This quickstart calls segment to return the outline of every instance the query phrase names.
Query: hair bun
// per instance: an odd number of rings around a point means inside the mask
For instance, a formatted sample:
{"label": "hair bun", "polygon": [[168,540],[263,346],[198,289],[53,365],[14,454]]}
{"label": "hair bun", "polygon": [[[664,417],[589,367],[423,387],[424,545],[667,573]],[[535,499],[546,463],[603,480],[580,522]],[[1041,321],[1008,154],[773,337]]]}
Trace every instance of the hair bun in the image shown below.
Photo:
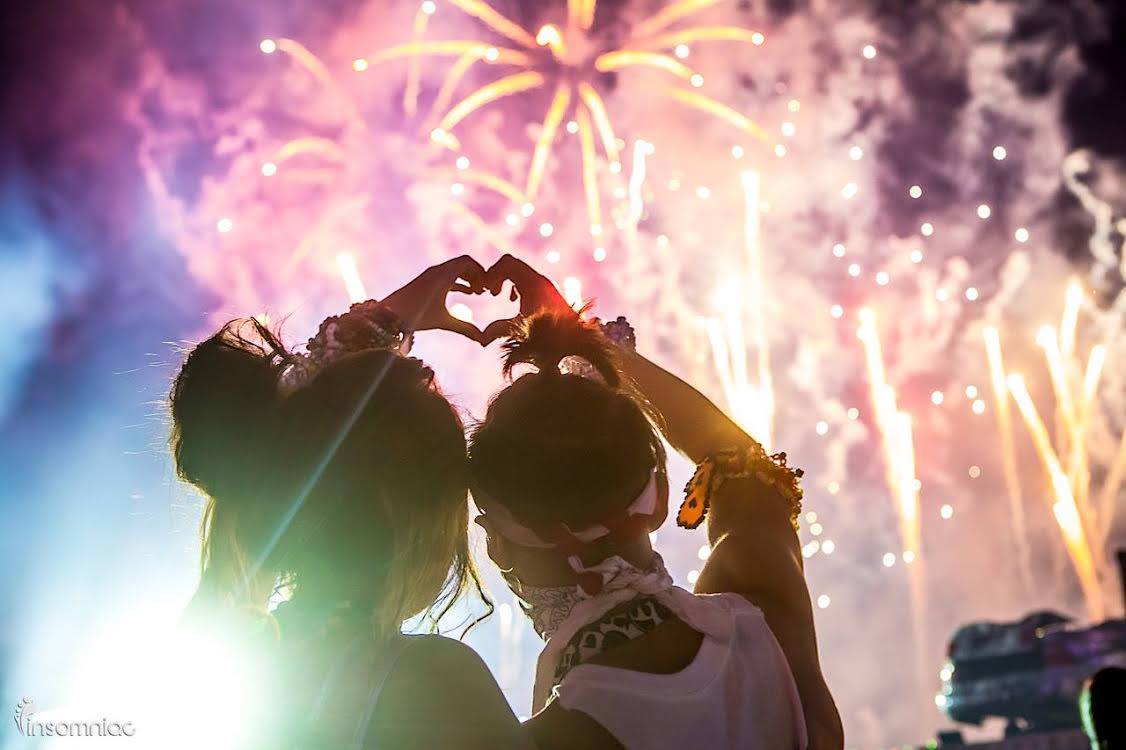
{"label": "hair bun", "polygon": [[213,336],[197,345],[189,354],[173,385],[170,398],[173,427],[172,445],[181,477],[199,487],[213,497],[238,497],[246,482],[258,476],[256,456],[263,441],[257,438],[267,433],[270,417],[276,412],[280,346],[276,337],[255,320],[235,320],[226,324]]}
{"label": "hair bun", "polygon": [[503,369],[504,375],[510,375],[515,366],[522,363],[532,364],[542,373],[559,373],[560,362],[568,356],[578,357],[588,362],[602,377],[610,388],[619,388],[621,376],[617,366],[614,347],[595,322],[583,320],[579,315],[569,312],[544,311],[527,317],[521,322],[518,329],[503,346],[504,354]]}

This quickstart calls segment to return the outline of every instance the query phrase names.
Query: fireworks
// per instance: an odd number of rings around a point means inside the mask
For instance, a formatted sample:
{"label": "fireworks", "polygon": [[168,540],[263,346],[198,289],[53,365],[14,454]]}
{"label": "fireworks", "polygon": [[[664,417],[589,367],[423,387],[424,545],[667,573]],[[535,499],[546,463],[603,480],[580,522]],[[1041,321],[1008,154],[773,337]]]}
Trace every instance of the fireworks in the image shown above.
{"label": "fireworks", "polygon": [[[1084,336],[1091,308],[1071,291],[1064,318],[1042,333],[1048,364],[1040,388],[1028,380],[1072,500],[1052,481],[1042,510],[1031,452],[1021,452],[1025,422],[1007,381],[1020,349],[1001,344],[1040,314],[1034,300],[1063,267],[1049,243],[1061,146],[1051,114],[1015,92],[998,121],[984,93],[1009,86],[999,56],[967,62],[975,78],[957,135],[920,161],[913,156],[930,133],[911,117],[888,119],[887,97],[908,101],[899,72],[905,61],[866,14],[825,5],[796,12],[771,30],[771,45],[747,25],[746,6],[728,3],[695,26],[689,16],[719,3],[671,1],[652,18],[635,23],[659,3],[523,3],[524,28],[482,2],[460,1],[363,8],[384,26],[341,23],[331,35],[262,41],[265,67],[223,71],[247,98],[183,124],[189,135],[145,142],[184,211],[174,216],[192,237],[179,243],[190,270],[226,306],[215,315],[266,309],[298,330],[363,294],[378,294],[425,263],[467,251],[488,265],[494,249],[519,254],[555,278],[568,301],[596,298],[600,314],[627,313],[639,326],[645,351],[721,402],[744,429],[807,469],[808,503],[823,513],[802,532],[814,599],[832,596],[824,631],[834,673],[862,672],[862,649],[831,618],[863,614],[900,628],[897,639],[880,638],[879,653],[907,662],[913,638],[896,618],[907,615],[906,593],[860,604],[855,582],[877,572],[889,594],[910,583],[910,612],[918,628],[924,563],[943,605],[929,608],[930,648],[969,611],[1067,605],[1066,588],[1044,586],[1051,560],[1028,553],[1041,517],[1081,563],[1085,545],[1094,568],[1126,468],[1126,443],[1109,434],[1121,342],[1108,337],[1109,354]],[[491,352],[470,364],[452,342],[421,351],[472,409],[493,383]],[[199,185],[178,173],[198,154],[195,133],[216,134],[215,162]],[[697,543],[662,534],[663,551],[679,576],[697,565]],[[1106,273],[1117,270],[1121,242],[1110,207],[1081,201],[1104,218]],[[999,568],[1042,585],[1021,587],[1011,575],[994,590],[953,570]],[[1034,274],[998,284],[997,263],[1012,252],[1031,260]],[[1017,548],[998,543],[984,520],[997,507],[1010,513]],[[845,711],[881,704],[882,692],[855,681]],[[883,724],[916,727],[925,715],[901,705]],[[509,604],[502,662],[522,631]],[[981,345],[979,317],[1008,322]],[[185,88],[170,88],[160,113],[174,110]],[[888,747],[897,734],[890,730],[861,744]],[[862,504],[886,486],[892,502]],[[509,135],[531,133],[514,155]],[[470,308],[453,304],[451,314],[469,319]],[[1015,184],[1016,195],[989,188]]]}
{"label": "fireworks", "polygon": [[1026,589],[1031,592],[1033,584],[1031,568],[1031,551],[1029,547],[1017,460],[1014,446],[1009,394],[1006,378],[999,334],[995,327],[988,326],[983,329],[983,334],[989,366],[991,384],[995,401],[995,413],[1001,442],[1002,468],[1008,496],[1014,541],[1016,547],[1018,570]]}
{"label": "fireworks", "polygon": [[[995,329],[986,329],[987,352],[995,380],[1002,378],[1019,409],[1048,478],[1053,500],[1051,509],[1083,591],[1091,619],[1098,620],[1105,616],[1106,608],[1097,574],[1099,555],[1109,534],[1114,513],[1114,500],[1122,478],[1121,451],[1107,478],[1098,502],[1091,501],[1088,444],[1089,425],[1095,409],[1099,383],[1107,355],[1105,346],[1092,346],[1085,368],[1076,353],[1076,332],[1084,294],[1078,283],[1073,281],[1068,285],[1060,327],[1041,326],[1035,341],[1043,349],[1057,409],[1056,438],[1054,442],[1021,376],[1015,373],[1005,374],[1000,359],[1000,341]],[[997,393],[998,406],[1004,401],[1004,393]]]}
{"label": "fireworks", "polygon": [[[889,384],[874,311],[869,308],[859,310],[858,336],[863,344],[875,422],[881,437],[887,486],[896,508],[904,562],[909,564],[909,584],[914,645],[914,660],[916,686],[920,693],[926,693],[925,674],[926,612],[925,583],[921,553],[920,485],[917,475],[912,420],[908,413],[899,409],[895,389]],[[889,559],[885,554],[884,565],[890,568]],[[894,564],[895,556],[891,555],[890,561]]]}
{"label": "fireworks", "polygon": [[[693,13],[716,4],[721,0],[679,0],[637,24],[622,48],[599,49],[600,40],[591,34],[597,11],[597,0],[567,0],[565,25],[543,24],[534,35],[481,0],[450,0],[452,4],[517,46],[498,47],[476,40],[421,41],[433,4],[425,4],[416,16],[412,42],[385,49],[353,62],[356,72],[368,71],[373,64],[404,57],[410,60],[403,107],[409,116],[415,114],[418,92],[418,61],[425,56],[451,56],[457,58],[444,77],[429,120],[429,138],[447,148],[458,151],[462,146],[452,131],[469,115],[505,97],[547,87],[554,91],[533,150],[521,200],[535,201],[552,154],[560,125],[569,114],[574,118],[579,136],[583,183],[591,236],[597,245],[603,233],[597,150],[599,144],[612,174],[622,171],[616,132],[597,86],[599,75],[635,68],[651,68],[681,82],[661,89],[661,95],[722,120],[766,143],[771,140],[764,130],[746,116],[716,100],[691,89],[703,86],[703,78],[665,49],[685,50],[690,43],[706,41],[732,41],[760,46],[765,40],[763,33],[733,26],[693,27],[672,31],[667,29]],[[478,61],[520,69],[480,87],[451,106],[454,91],[471,66]]]}
{"label": "fireworks", "polygon": [[[756,172],[743,172],[744,218],[745,278],[726,290],[722,304],[726,312],[722,321],[713,318],[705,321],[712,347],[713,359],[734,419],[769,451],[772,443],[774,396],[769,350],[764,319],[759,195],[760,179]],[[751,381],[747,368],[747,347],[743,313],[746,305],[757,361],[757,381]]]}

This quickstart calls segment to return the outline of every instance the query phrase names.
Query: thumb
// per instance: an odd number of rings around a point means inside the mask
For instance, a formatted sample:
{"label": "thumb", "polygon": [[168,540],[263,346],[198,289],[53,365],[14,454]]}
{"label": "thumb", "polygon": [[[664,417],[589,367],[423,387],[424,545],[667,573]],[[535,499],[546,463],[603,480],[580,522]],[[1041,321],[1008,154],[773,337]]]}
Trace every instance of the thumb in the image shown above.
{"label": "thumb", "polygon": [[458,319],[450,315],[441,327],[447,330],[459,334],[476,342],[484,346],[489,342],[484,339],[484,333],[470,322]]}
{"label": "thumb", "polygon": [[516,318],[509,318],[490,322],[481,335],[481,342],[482,346],[487,346],[497,339],[507,337],[513,333],[516,325]]}

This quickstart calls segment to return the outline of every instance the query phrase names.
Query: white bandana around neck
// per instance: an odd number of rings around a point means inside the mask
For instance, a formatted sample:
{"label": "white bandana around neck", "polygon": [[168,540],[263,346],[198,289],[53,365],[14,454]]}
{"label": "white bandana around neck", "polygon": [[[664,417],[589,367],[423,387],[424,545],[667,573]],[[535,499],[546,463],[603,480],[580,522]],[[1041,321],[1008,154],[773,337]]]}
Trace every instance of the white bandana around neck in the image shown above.
{"label": "white bandana around neck", "polygon": [[579,552],[585,545],[624,530],[634,533],[661,515],[659,483],[663,478],[653,471],[644,489],[627,508],[591,527],[575,530],[559,524],[533,529],[518,522],[504,506],[478,491],[474,493],[474,500],[485,513],[495,531],[518,545],[543,549],[555,549],[564,555],[576,575],[576,583],[567,586],[535,587],[509,580],[536,630],[547,641],[537,663],[532,706],[533,713],[542,709],[550,698],[555,673],[563,652],[578,631],[616,607],[640,596],[651,596],[687,624],[705,635],[723,637],[729,625],[721,618],[717,619],[709,607],[702,607],[700,599],[687,590],[675,586],[660,555],[654,551],[650,562],[644,571],[616,555],[591,566],[584,565]]}
{"label": "white bandana around neck", "polygon": [[676,589],[660,555],[654,551],[652,559],[646,570],[641,570],[619,556],[614,556],[583,570],[601,575],[603,582],[602,590],[591,596],[579,585],[555,587],[534,587],[520,584],[518,595],[525,605],[525,612],[546,644],[537,662],[532,709],[536,713],[544,707],[553,687],[553,678],[563,651],[580,628],[596,621],[612,609],[639,596],[653,596],[664,603],[665,595],[677,590],[691,597],[687,591]]}

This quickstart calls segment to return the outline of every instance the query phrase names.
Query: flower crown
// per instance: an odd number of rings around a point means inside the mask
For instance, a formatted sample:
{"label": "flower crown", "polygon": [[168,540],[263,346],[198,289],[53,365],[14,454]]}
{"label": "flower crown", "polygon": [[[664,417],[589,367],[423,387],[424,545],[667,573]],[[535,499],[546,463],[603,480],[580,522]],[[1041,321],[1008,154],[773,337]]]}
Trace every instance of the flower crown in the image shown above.
{"label": "flower crown", "polygon": [[284,394],[289,394],[309,383],[322,368],[351,354],[373,350],[392,351],[404,355],[408,353],[413,339],[396,313],[374,299],[352,304],[347,312],[326,318],[319,326],[317,334],[307,341],[307,354],[292,354],[286,357],[287,363],[279,378],[279,390]]}

